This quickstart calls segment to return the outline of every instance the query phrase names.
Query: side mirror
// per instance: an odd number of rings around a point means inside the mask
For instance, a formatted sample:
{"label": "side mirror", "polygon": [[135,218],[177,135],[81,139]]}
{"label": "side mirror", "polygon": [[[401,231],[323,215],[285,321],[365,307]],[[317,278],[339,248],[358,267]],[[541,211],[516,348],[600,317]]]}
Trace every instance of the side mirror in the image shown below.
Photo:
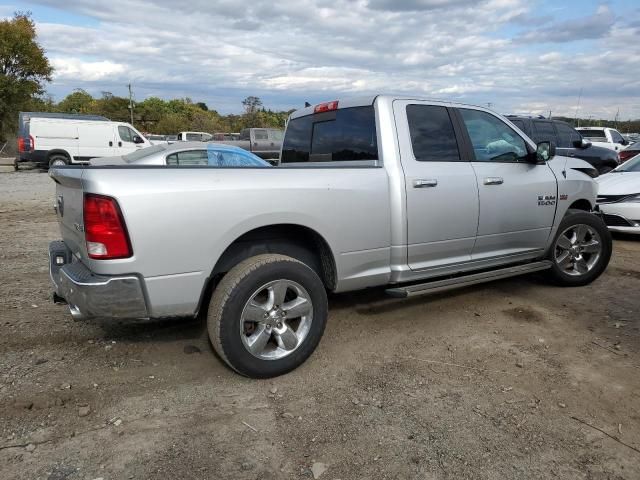
{"label": "side mirror", "polygon": [[536,154],[536,159],[538,164],[543,164],[551,160],[555,156],[556,152],[556,147],[554,142],[546,141],[537,143]]}
{"label": "side mirror", "polygon": [[138,144],[144,143],[144,141],[140,136],[136,135],[134,135],[133,138],[133,143]]}
{"label": "side mirror", "polygon": [[586,139],[582,138],[582,139],[573,141],[573,145],[574,147],[584,149],[589,148],[592,144],[592,142]]}
{"label": "side mirror", "polygon": [[624,138],[622,142],[621,143],[620,141],[621,145],[625,146],[629,145],[629,141],[625,139]]}

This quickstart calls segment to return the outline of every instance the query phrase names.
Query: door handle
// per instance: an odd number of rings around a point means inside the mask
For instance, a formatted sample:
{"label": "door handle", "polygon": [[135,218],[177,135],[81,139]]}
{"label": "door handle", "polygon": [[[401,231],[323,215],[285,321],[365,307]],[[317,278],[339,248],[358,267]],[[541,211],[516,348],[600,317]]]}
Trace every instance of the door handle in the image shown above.
{"label": "door handle", "polygon": [[413,181],[413,187],[416,188],[423,188],[436,187],[438,183],[439,182],[435,179],[417,179]]}
{"label": "door handle", "polygon": [[504,181],[502,177],[488,177],[484,179],[484,185],[500,185],[504,183]]}
{"label": "door handle", "polygon": [[112,147],[113,146],[113,142],[111,141],[109,141],[109,146]]}
{"label": "door handle", "polygon": [[122,143],[120,140],[118,143],[119,148],[120,147],[122,147]]}

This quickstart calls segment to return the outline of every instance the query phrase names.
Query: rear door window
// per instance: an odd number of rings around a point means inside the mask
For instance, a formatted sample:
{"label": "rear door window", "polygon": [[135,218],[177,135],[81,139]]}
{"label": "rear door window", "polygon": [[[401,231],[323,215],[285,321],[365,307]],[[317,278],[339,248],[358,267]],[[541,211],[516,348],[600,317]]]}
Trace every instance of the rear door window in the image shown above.
{"label": "rear door window", "polygon": [[285,135],[281,163],[378,160],[377,136],[375,121],[375,114],[373,106],[347,108],[300,117],[290,120]]}
{"label": "rear door window", "polygon": [[461,160],[452,121],[446,106],[420,105],[407,105],[406,111],[413,151],[416,161],[439,161],[448,162]]}
{"label": "rear door window", "polygon": [[547,141],[551,141],[557,144],[559,143],[556,134],[553,123],[549,121],[533,121],[534,130],[536,133],[536,143]]}
{"label": "rear door window", "polygon": [[167,165],[177,165],[181,166],[198,165],[208,165],[208,156],[206,150],[190,150],[188,151],[177,152],[167,156],[166,161]]}

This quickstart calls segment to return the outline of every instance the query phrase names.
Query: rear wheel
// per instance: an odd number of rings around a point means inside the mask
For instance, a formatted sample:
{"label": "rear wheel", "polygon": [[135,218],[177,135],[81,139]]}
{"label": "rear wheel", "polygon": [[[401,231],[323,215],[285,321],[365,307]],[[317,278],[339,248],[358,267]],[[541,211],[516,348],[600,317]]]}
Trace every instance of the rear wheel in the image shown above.
{"label": "rear wheel", "polygon": [[57,154],[50,156],[49,163],[49,168],[56,167],[64,166],[68,165],[69,161],[69,160],[66,156],[58,154]]}
{"label": "rear wheel", "polygon": [[612,242],[610,232],[599,216],[585,212],[569,213],[562,221],[558,229],[554,243],[549,253],[549,258],[553,263],[550,273],[555,283],[566,286],[580,286],[588,284],[598,278],[608,265],[612,250]]}
{"label": "rear wheel", "polygon": [[327,317],[327,298],[323,283],[313,270],[301,262],[290,257],[276,254],[265,254],[252,257],[238,264],[225,275],[214,291],[208,312],[207,325],[210,338],[216,352],[229,366],[239,373],[254,378],[270,378],[289,372],[299,366],[313,353],[323,334]]}

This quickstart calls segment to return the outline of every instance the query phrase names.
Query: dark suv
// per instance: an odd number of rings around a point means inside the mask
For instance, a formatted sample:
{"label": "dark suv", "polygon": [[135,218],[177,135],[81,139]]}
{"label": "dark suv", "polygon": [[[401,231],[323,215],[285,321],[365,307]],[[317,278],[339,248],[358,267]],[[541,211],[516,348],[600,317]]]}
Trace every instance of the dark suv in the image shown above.
{"label": "dark suv", "polygon": [[579,132],[563,121],[514,115],[508,115],[507,118],[535,142],[551,141],[556,144],[558,155],[580,158],[588,162],[602,174],[609,172],[618,166],[619,162],[618,153],[613,150],[592,145],[581,136]]}

